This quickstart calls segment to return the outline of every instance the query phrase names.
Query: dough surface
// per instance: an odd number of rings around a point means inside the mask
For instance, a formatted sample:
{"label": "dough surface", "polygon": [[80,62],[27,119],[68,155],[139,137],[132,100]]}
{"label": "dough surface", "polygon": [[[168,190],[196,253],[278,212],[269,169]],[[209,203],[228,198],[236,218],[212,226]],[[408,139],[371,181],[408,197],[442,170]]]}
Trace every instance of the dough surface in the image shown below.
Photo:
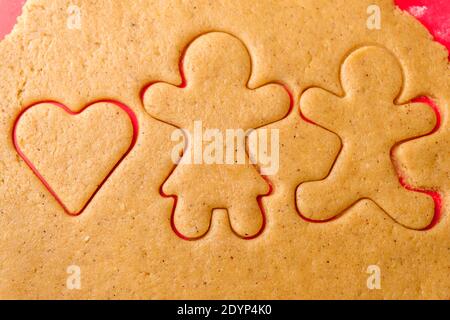
{"label": "dough surface", "polygon": [[[412,17],[396,8],[391,0],[282,0],[278,1],[242,0],[219,1],[199,0],[143,1],[75,0],[79,13],[79,28],[73,26],[72,0],[28,0],[14,30],[0,44],[0,298],[63,299],[336,299],[449,299],[450,290],[450,123],[450,73],[447,51]],[[249,114],[205,113],[207,121],[228,124],[233,115],[248,128],[280,130],[280,161],[278,173],[269,176],[271,195],[260,197],[265,219],[262,233],[248,241],[242,238],[262,227],[258,216],[249,226],[230,220],[225,207],[213,211],[207,233],[198,240],[188,241],[175,232],[172,219],[173,199],[164,197],[160,191],[175,167],[170,155],[175,144],[170,138],[175,127],[188,125],[157,120],[147,99],[154,85],[172,86],[180,94],[185,81],[195,81],[180,71],[180,60],[191,43],[207,38],[210,33],[226,34],[239,40],[243,47],[235,52],[233,44],[216,53],[222,38],[211,51],[221,61],[214,60],[205,69],[222,70],[219,65],[230,63],[227,76],[233,77],[235,72],[248,72],[239,83],[240,93],[270,95],[274,114]],[[328,216],[301,216],[297,206],[300,186],[328,179],[346,141],[340,131],[303,114],[302,99],[311,90],[321,90],[338,99],[348,93],[340,75],[345,59],[374,47],[387,51],[398,62],[400,85],[395,72],[379,80],[387,92],[394,90],[392,106],[413,106],[416,97],[429,96],[439,109],[436,115],[422,103],[424,119],[413,113],[409,134],[392,141],[392,169],[404,179],[403,192],[423,196],[419,212],[405,220],[394,218],[397,204],[388,197],[389,209],[365,195],[346,211],[328,222],[316,223]],[[25,139],[19,143],[32,162],[42,162],[41,172],[55,187],[55,193],[75,211],[87,204],[81,214],[71,217],[17,152],[12,135],[15,129]],[[136,133],[134,120],[119,108],[119,114],[101,112],[88,121],[94,124],[72,128],[76,118],[97,112],[97,107],[85,107],[103,100],[119,102],[129,108],[140,128]],[[34,149],[43,139],[32,133],[41,130],[50,145],[52,132],[69,133],[55,140],[57,144],[77,136],[88,140],[73,145],[70,155],[49,146],[42,155]],[[255,168],[247,190],[239,177],[239,187],[231,193],[239,200],[266,194],[268,186]],[[51,117],[34,114],[16,121],[25,108],[46,101],[58,101],[79,116],[73,116],[48,106]],[[51,150],[58,150],[67,164],[71,158],[77,161],[67,172],[52,171]],[[81,290],[70,290],[67,285],[68,267],[76,265],[81,270]],[[367,28],[368,6],[376,4],[381,10],[381,29]],[[381,269],[381,290],[370,290],[367,285],[370,265]],[[225,107],[232,100],[231,91],[219,88],[215,96]],[[440,202],[440,217],[431,228],[417,231],[430,223],[433,206]],[[202,60],[200,53],[192,59],[194,74]],[[93,149],[106,157],[88,160]],[[356,87],[364,87],[365,79],[355,77]],[[97,129],[85,135],[79,133],[92,125]],[[134,134],[137,142],[127,155]],[[395,126],[385,126],[386,132],[395,132]],[[89,144],[94,137],[106,143]],[[64,180],[69,181],[68,190],[63,190]],[[235,66],[248,58],[248,65]],[[351,136],[364,141],[364,134]],[[427,190],[429,196],[413,190]],[[230,84],[217,81],[217,87]],[[100,108],[116,110],[114,105]],[[436,122],[440,126],[430,135]],[[205,180],[201,190],[208,190]],[[293,104],[289,110],[289,93]],[[90,188],[79,188],[82,182]]]}

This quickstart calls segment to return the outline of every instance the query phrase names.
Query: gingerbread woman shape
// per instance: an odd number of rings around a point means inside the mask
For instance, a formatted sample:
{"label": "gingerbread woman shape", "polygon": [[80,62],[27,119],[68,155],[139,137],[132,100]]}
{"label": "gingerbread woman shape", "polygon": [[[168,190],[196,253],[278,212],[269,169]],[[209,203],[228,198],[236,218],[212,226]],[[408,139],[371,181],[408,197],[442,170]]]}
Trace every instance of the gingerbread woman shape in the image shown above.
{"label": "gingerbread woman shape", "polygon": [[328,177],[321,181],[302,183],[297,190],[297,207],[302,216],[315,221],[327,221],[341,214],[360,200],[368,199],[374,202],[399,224],[411,229],[422,230],[432,223],[435,212],[435,204],[431,196],[424,193],[407,190],[400,183],[390,151],[397,143],[430,133],[436,124],[436,116],[432,108],[423,103],[396,104],[395,100],[402,88],[403,76],[401,68],[396,58],[385,49],[369,45],[354,51],[344,62],[341,72],[341,81],[345,95],[340,97],[318,88],[309,89],[303,95],[300,102],[303,115],[321,126],[339,135],[342,140],[342,149]]}
{"label": "gingerbread woman shape", "polygon": [[[243,238],[251,238],[257,236],[264,228],[264,214],[257,198],[270,193],[270,186],[254,166],[250,161],[243,145],[245,161],[238,163],[227,161],[243,156],[235,154],[238,149],[239,141],[234,141],[233,157],[226,159],[222,162],[206,163],[197,157],[198,137],[194,135],[196,130],[214,132],[215,140],[210,136],[206,144],[226,141],[224,132],[243,132],[266,125],[282,118],[289,112],[291,102],[289,94],[282,85],[268,84],[256,89],[251,89],[247,86],[251,73],[251,60],[248,50],[240,40],[229,34],[220,32],[213,32],[199,37],[189,45],[182,60],[183,85],[177,86],[165,83],[156,83],[147,88],[143,97],[145,109],[154,118],[190,133],[185,135],[185,148],[182,158],[162,187],[163,195],[176,197],[172,220],[174,228],[183,237],[189,239],[197,239],[205,235],[209,230],[213,209],[227,209],[231,227],[236,234]],[[228,144],[222,151],[229,156]],[[216,149],[213,153],[220,152]]]}

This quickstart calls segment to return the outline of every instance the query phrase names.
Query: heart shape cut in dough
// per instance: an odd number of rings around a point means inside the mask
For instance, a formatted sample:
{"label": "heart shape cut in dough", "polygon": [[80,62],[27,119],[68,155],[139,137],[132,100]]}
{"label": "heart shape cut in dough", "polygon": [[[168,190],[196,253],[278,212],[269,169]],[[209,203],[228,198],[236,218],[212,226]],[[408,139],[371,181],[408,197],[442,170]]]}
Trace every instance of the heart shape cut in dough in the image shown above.
{"label": "heart shape cut in dough", "polygon": [[80,215],[104,183],[135,145],[138,129],[137,118],[131,109],[120,102],[105,100],[92,103],[79,112],[74,112],[64,105],[57,102],[50,101],[37,103],[25,109],[18,117],[14,127],[13,138],[15,147],[18,153],[69,215]]}

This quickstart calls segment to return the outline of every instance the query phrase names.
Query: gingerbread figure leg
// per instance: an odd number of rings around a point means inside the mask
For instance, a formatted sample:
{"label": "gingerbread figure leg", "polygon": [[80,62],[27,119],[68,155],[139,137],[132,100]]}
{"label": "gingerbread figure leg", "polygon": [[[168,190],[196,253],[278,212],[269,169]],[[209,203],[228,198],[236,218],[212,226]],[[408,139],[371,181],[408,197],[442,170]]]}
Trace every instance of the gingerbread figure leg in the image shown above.
{"label": "gingerbread figure leg", "polygon": [[[361,198],[361,194],[357,190],[353,190],[355,185],[359,185],[354,180],[359,180],[357,176],[348,176],[342,175],[340,170],[336,170],[325,180],[314,182],[308,182],[300,185],[297,191],[297,206],[300,214],[306,218],[318,221],[324,221],[332,219],[344,211],[351,206]],[[339,159],[336,166],[339,166]]]}
{"label": "gingerbread figure leg", "polygon": [[174,224],[176,231],[180,233],[183,236],[190,239],[195,239],[203,236],[208,232],[210,225],[212,209],[208,203],[190,195],[178,197],[177,205],[176,205],[174,213]]}
{"label": "gingerbread figure leg", "polygon": [[383,186],[389,192],[381,192],[371,195],[371,198],[384,210],[390,213],[391,217],[399,223],[412,229],[421,230],[426,228],[431,224],[434,217],[434,202],[431,196],[423,193],[409,191],[400,185],[400,183],[394,181],[388,185]]}
{"label": "gingerbread figure leg", "polygon": [[230,221],[233,231],[243,237],[247,238],[255,236],[260,232],[263,227],[264,222],[263,213],[260,208],[256,197],[249,197],[247,201],[243,202],[237,202],[229,206],[228,211]]}

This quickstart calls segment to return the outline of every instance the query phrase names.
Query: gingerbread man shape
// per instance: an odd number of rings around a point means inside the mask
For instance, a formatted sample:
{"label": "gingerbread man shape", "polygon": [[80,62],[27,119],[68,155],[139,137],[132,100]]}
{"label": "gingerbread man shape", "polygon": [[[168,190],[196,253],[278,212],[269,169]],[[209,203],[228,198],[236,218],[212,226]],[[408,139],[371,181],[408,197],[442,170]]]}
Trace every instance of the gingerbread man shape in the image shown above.
{"label": "gingerbread man shape", "polygon": [[264,227],[264,214],[258,200],[259,197],[270,193],[270,187],[266,180],[260,175],[257,168],[249,161],[243,145],[246,162],[237,164],[225,161],[221,163],[205,163],[201,161],[187,161],[195,153],[194,146],[198,146],[191,134],[201,127],[201,131],[214,130],[219,136],[230,130],[240,132],[263,126],[283,118],[290,110],[290,96],[283,86],[276,84],[269,84],[256,89],[251,89],[247,86],[251,73],[251,60],[248,50],[240,40],[226,33],[214,32],[199,37],[188,46],[183,60],[184,84],[179,87],[165,83],[157,83],[150,86],[144,94],[144,106],[148,113],[154,118],[189,132],[191,136],[186,135],[184,155],[173,172],[164,184],[162,190],[165,195],[177,197],[173,214],[173,225],[177,232],[187,239],[197,239],[206,234],[210,228],[212,210],[217,209],[227,209],[231,227],[238,236],[245,238],[251,238],[258,235]]}
{"label": "gingerbread man shape", "polygon": [[303,114],[317,124],[337,133],[342,139],[343,147],[328,177],[322,181],[308,182],[300,185],[297,191],[297,204],[299,211],[303,216],[316,221],[327,221],[341,214],[360,200],[369,199],[373,201],[398,223],[408,228],[420,230],[430,225],[433,219],[435,203],[431,197],[423,193],[406,190],[401,184],[391,157],[391,150],[397,143],[432,132],[436,122],[436,116],[431,107],[421,103],[412,103],[401,105],[395,104],[395,98],[399,95],[403,80],[402,71],[397,59],[385,49],[371,46],[356,50],[345,60],[341,72],[341,80],[345,96],[339,97],[319,88],[313,88],[305,92],[300,101]]}

